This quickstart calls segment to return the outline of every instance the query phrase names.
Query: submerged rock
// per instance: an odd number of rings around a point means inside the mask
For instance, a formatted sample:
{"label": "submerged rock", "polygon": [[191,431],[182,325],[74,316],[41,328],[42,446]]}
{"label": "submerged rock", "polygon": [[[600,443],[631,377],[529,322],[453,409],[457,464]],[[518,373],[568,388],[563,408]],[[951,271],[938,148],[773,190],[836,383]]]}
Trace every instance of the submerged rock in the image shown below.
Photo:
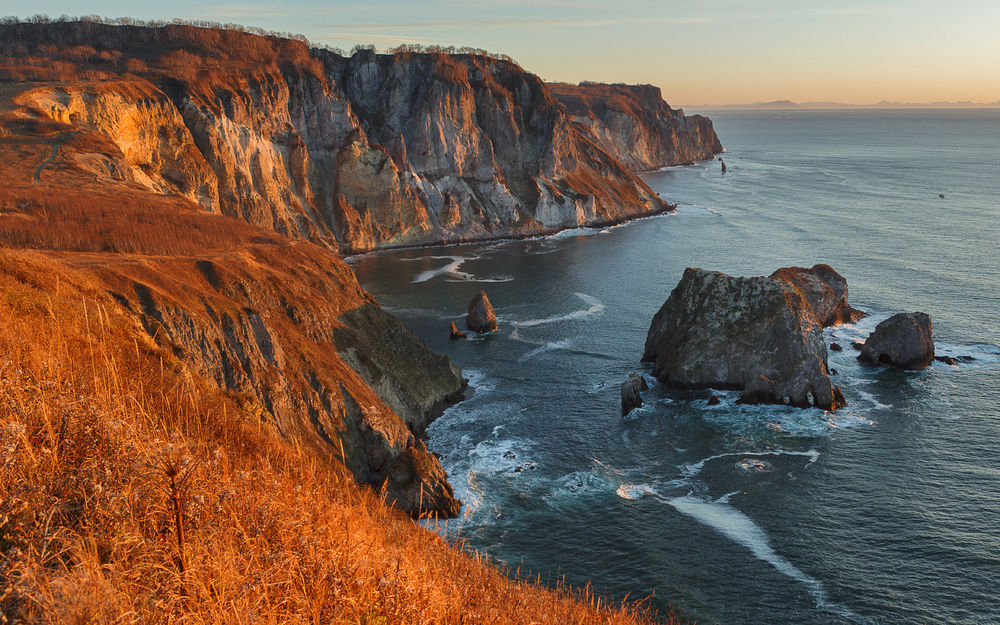
{"label": "submerged rock", "polygon": [[905,369],[925,369],[934,359],[934,345],[932,337],[931,318],[924,312],[913,313],[899,313],[878,324],[862,346],[858,360],[870,364],[882,363]]}
{"label": "submerged rock", "polygon": [[626,416],[634,409],[642,406],[643,402],[640,395],[641,391],[648,390],[648,385],[643,377],[633,372],[621,386],[621,415]]}
{"label": "submerged rock", "polygon": [[648,333],[642,360],[654,362],[653,375],[666,384],[681,388],[718,388],[743,390],[742,403],[785,403],[801,407],[814,406],[834,410],[846,404],[843,395],[830,379],[827,362],[827,352],[821,325],[807,300],[788,281],[765,277],[739,278],[716,272],[689,268],[654,318]]}
{"label": "submerged rock", "polygon": [[764,473],[771,472],[775,469],[772,464],[766,461],[752,458],[745,458],[735,463],[736,469],[743,473]]}
{"label": "submerged rock", "polygon": [[953,366],[958,366],[958,361],[954,357],[946,356],[935,356],[934,360],[945,363],[945,364]]}
{"label": "submerged rock", "polygon": [[466,324],[468,329],[475,332],[482,333],[494,331],[498,328],[495,311],[484,290],[480,290],[470,303],[468,307],[468,313],[466,317]]}
{"label": "submerged rock", "polygon": [[866,316],[863,312],[852,308],[848,302],[848,288],[846,279],[827,264],[816,264],[812,268],[790,267],[781,268],[772,273],[770,277],[785,282],[794,288],[809,304],[820,323],[824,327],[853,322]]}
{"label": "submerged rock", "polygon": [[707,404],[708,406],[712,406],[721,404],[721,399],[718,395],[713,395],[708,399]]}
{"label": "submerged rock", "polygon": [[453,320],[450,324],[449,333],[449,339],[463,339],[468,338],[468,334],[464,332],[459,331]]}
{"label": "submerged rock", "polygon": [[832,351],[836,351],[838,352],[843,351],[843,349],[841,345],[837,343],[831,343],[830,347],[828,348]]}

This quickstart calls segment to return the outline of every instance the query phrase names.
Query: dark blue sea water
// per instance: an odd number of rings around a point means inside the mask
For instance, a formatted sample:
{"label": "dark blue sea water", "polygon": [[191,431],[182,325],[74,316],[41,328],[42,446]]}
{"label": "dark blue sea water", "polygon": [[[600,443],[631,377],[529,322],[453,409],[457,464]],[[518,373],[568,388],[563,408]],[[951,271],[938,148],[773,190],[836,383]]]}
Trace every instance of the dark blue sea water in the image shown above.
{"label": "dark blue sea water", "polygon": [[[713,114],[730,171],[722,175],[718,161],[649,174],[645,181],[680,209],[675,213],[604,230],[576,230],[537,240],[397,251],[361,257],[355,264],[361,282],[430,344],[462,365],[473,387],[468,400],[451,409],[429,429],[429,439],[465,506],[448,531],[505,563],[580,585],[591,579],[599,592],[615,597],[647,597],[702,623],[840,624],[1000,623],[1000,111],[850,111],[846,112],[729,112]],[[649,372],[639,360],[650,320],[689,265],[741,275],[762,275],[787,265],[809,266],[826,261],[848,278],[852,303],[872,314],[860,323],[827,331],[846,350],[829,356],[850,405],[834,414],[814,409],[739,406],[730,392],[719,406],[707,406],[708,392],[669,391],[653,383],[644,407],[624,419],[619,416],[619,385],[631,371]],[[849,345],[894,312],[917,310],[931,314],[938,352],[977,358],[959,368],[938,363],[919,373],[860,367]],[[498,310],[502,329],[493,335],[450,343],[446,327],[484,287]]]}

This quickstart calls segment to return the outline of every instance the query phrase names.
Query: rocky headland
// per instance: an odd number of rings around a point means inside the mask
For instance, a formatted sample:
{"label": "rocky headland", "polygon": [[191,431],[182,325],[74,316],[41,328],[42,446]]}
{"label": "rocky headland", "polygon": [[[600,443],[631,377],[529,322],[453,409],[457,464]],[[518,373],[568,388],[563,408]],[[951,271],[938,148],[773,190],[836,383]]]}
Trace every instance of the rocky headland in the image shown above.
{"label": "rocky headland", "polygon": [[664,101],[660,89],[652,85],[633,85],[584,82],[577,85],[549,82],[547,86],[556,99],[565,106],[575,124],[598,145],[631,170],[636,171],[648,171],[667,166],[690,163],[711,158],[722,151],[722,146],[709,119],[699,115],[686,116],[681,109],[673,109]]}
{"label": "rocky headland", "polygon": [[65,164],[96,178],[123,181],[156,193],[182,196],[209,212],[232,216],[264,230],[316,242],[345,254],[398,246],[537,234],[580,225],[613,223],[670,209],[631,170],[708,158],[722,148],[707,118],[685,117],[664,103],[655,87],[607,87],[624,95],[627,105],[596,106],[603,86],[581,85],[589,110],[614,111],[592,123],[563,87],[550,86],[509,60],[474,54],[403,51],[388,55],[362,49],[349,56],[311,47],[304,41],[190,26],[115,26],[92,22],[0,25],[0,81],[17,86],[12,114],[22,123],[55,125],[66,138],[81,132],[91,149],[77,151]]}

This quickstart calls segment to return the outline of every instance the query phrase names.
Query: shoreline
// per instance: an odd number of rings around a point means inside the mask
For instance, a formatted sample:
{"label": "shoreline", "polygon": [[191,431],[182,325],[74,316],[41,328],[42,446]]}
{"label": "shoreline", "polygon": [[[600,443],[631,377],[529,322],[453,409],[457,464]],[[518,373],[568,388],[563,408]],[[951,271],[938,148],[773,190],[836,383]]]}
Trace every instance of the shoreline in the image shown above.
{"label": "shoreline", "polygon": [[[474,237],[466,239],[442,240],[388,246],[345,255],[338,253],[342,261],[350,265],[365,256],[382,252],[424,248],[431,249],[454,245],[507,241],[517,241],[539,239],[577,228],[600,229],[622,225],[637,220],[676,212],[679,205],[660,198],[666,204],[665,208],[624,218],[537,231],[538,232],[520,234],[512,233],[494,236]],[[693,167],[699,164],[718,160],[718,156],[727,152],[724,147],[721,152],[715,153],[711,157],[690,162],[665,165],[655,169],[631,172],[638,176],[666,171],[675,168]]]}
{"label": "shoreline", "polygon": [[349,266],[367,256],[380,253],[410,249],[434,249],[454,245],[459,245],[498,242],[511,242],[546,238],[564,232],[576,229],[601,229],[618,226],[648,218],[677,212],[678,204],[667,203],[665,208],[621,219],[590,223],[523,234],[511,234],[463,239],[407,244],[370,250],[339,257]]}

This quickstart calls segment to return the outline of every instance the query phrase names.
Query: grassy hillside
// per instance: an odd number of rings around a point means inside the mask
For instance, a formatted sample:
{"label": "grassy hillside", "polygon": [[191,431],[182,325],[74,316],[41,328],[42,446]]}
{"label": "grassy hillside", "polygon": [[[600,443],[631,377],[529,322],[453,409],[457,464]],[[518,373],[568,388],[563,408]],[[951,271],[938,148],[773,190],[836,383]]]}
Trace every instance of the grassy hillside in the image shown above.
{"label": "grassy hillside", "polygon": [[[493,567],[481,557],[449,543],[385,503],[388,498],[413,514],[457,508],[438,462],[415,436],[460,383],[451,366],[379,308],[337,256],[326,248],[261,230],[236,219],[208,212],[187,197],[157,193],[138,183],[104,174],[102,167],[121,159],[119,148],[98,132],[31,113],[16,102],[27,85],[0,82],[0,617],[7,623],[524,623],[651,623],[642,607],[608,607],[585,590],[551,589]],[[411,350],[421,371],[395,372],[378,333]]]}
{"label": "grassy hillside", "polygon": [[[375,492],[357,487],[349,475],[282,439],[271,426],[246,413],[237,398],[212,388],[144,335],[89,278],[41,252],[0,251],[0,441],[0,533],[2,608],[8,622],[87,623],[121,622],[526,623],[648,623],[642,610],[605,607],[585,592],[545,589],[529,581],[511,581],[476,555],[462,552],[386,505]],[[178,546],[174,493],[178,494],[184,541]],[[181,482],[175,491],[169,485],[173,475]]]}

